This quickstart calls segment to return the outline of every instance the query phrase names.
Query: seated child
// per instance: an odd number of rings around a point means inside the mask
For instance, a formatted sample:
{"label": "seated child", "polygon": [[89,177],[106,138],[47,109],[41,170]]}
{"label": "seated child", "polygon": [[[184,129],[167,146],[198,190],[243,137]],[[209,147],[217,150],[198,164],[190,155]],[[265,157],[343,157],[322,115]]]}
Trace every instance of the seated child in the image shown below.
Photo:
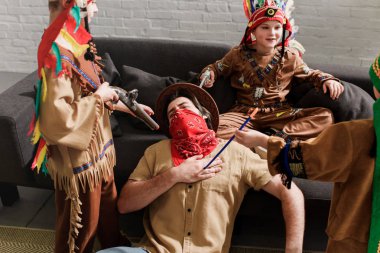
{"label": "seated child", "polygon": [[[213,86],[214,81],[221,76],[231,78],[231,86],[237,90],[237,102],[227,113],[220,115],[220,123],[217,134],[221,138],[229,139],[245,120],[247,112],[252,108],[260,108],[254,120],[246,124],[248,128],[264,131],[270,129],[270,135],[274,134],[285,139],[293,138],[306,139],[317,136],[322,130],[333,123],[333,117],[331,111],[325,108],[294,108],[286,102],[286,95],[290,92],[292,81],[305,82],[312,82],[316,88],[323,88],[324,94],[329,90],[331,99],[337,99],[344,89],[339,80],[330,75],[317,70],[310,69],[301,59],[297,50],[286,47],[292,32],[292,27],[281,8],[277,7],[272,1],[265,1],[264,5],[253,12],[240,45],[233,48],[220,60],[205,67],[202,72],[201,79],[205,78],[205,71],[210,70],[210,79],[204,82],[204,87],[208,88]],[[287,36],[284,35],[287,30]]]}
{"label": "seated child", "polygon": [[254,130],[236,130],[236,141],[250,148],[260,146],[268,149],[268,166],[272,174],[282,174],[283,184],[290,184],[293,177],[306,178],[310,180],[314,180],[334,183],[334,189],[332,197],[328,225],[326,231],[329,238],[326,253],[357,253],[380,252],[380,164],[378,159],[380,155],[379,144],[380,140],[380,54],[370,68],[370,75],[374,88],[374,94],[377,99],[373,106],[374,115],[373,119],[357,120],[342,122],[326,128],[318,137],[303,141],[293,141],[287,144],[283,139],[276,137],[270,137]]}

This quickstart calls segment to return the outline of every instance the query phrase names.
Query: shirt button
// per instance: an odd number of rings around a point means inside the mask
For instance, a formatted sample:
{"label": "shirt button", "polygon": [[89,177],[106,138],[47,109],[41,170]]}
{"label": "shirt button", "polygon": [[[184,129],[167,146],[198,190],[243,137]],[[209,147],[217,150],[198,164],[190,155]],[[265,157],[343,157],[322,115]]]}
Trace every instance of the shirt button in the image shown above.
{"label": "shirt button", "polygon": [[191,234],[191,232],[188,232],[187,235],[190,236]]}
{"label": "shirt button", "polygon": [[190,208],[186,211],[191,212],[191,209]]}

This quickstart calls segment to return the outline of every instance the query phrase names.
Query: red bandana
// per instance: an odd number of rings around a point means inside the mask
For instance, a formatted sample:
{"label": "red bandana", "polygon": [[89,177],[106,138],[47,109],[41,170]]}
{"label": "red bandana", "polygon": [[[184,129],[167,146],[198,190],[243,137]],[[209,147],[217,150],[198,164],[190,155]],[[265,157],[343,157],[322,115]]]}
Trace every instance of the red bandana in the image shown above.
{"label": "red bandana", "polygon": [[171,120],[169,131],[172,137],[171,144],[171,153],[174,166],[178,166],[186,159],[195,155],[202,154],[204,157],[212,152],[218,144],[218,141],[213,130],[208,129],[207,125],[204,119],[199,115],[190,110],[182,109],[175,112]]}

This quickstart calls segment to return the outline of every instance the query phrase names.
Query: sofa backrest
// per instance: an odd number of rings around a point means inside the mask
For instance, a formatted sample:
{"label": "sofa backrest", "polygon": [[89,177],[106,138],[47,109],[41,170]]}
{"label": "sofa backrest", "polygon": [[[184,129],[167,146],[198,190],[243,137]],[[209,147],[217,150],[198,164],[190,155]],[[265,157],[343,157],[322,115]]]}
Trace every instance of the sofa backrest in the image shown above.
{"label": "sofa backrest", "polygon": [[95,42],[101,56],[108,51],[117,69],[121,72],[122,65],[126,65],[141,69],[147,72],[160,76],[174,76],[187,81],[189,71],[197,72],[201,71],[203,67],[223,57],[229,50],[231,46],[224,44],[216,43],[194,42],[170,40],[127,38],[96,38]]}
{"label": "sofa backrest", "polygon": [[[109,53],[114,64],[120,73],[122,73],[122,66],[127,65],[161,77],[171,76],[186,81],[190,78],[189,72],[194,72],[198,73],[207,65],[221,59],[233,46],[219,43],[182,41],[158,39],[124,38],[96,38],[95,41],[100,54]],[[353,84],[362,88],[366,93],[355,87],[352,88],[347,85],[347,91],[339,102],[332,101],[321,93],[315,93],[315,91],[293,89],[288,100],[298,107],[315,107],[320,106],[328,108],[332,110],[337,121],[365,118],[372,116],[372,105],[373,101],[369,95],[373,97],[372,86],[369,78],[367,69],[359,67],[334,64],[318,63],[308,62],[309,67],[313,69],[319,69],[327,73],[329,73],[342,80]],[[229,84],[229,79],[224,80],[218,80],[213,89],[208,90],[215,100],[222,114],[232,107],[235,102],[236,92]],[[312,96],[304,96],[308,93],[313,93]],[[351,102],[355,102],[355,106],[350,106]],[[356,112],[354,113],[346,112],[349,110]],[[325,99],[323,104],[320,99]],[[303,97],[303,101],[298,101]]]}

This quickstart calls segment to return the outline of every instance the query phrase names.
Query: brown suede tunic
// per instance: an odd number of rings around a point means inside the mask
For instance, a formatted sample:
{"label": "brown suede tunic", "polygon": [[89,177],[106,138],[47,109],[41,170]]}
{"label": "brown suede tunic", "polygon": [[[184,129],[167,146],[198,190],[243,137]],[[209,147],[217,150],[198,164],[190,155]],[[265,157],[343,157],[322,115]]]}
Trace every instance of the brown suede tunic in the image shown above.
{"label": "brown suede tunic", "polygon": [[278,48],[274,54],[268,64],[264,66],[264,57],[258,55],[252,49],[246,49],[242,46],[238,46],[231,49],[222,59],[217,61],[213,64],[208,65],[203,71],[208,68],[214,71],[216,80],[220,76],[231,77],[231,86],[237,90],[237,103],[249,106],[264,106],[272,104],[276,102],[285,102],[285,97],[290,91],[292,81],[303,82],[312,82],[317,88],[321,87],[324,81],[333,79],[338,80],[330,75],[317,70],[313,70],[308,67],[299,56],[296,50],[292,49],[286,48],[284,56],[281,60]]}
{"label": "brown suede tunic", "polygon": [[[327,232],[331,240],[339,241],[349,239],[358,241],[361,243],[368,243],[370,221],[371,217],[372,185],[375,158],[370,155],[374,146],[375,138],[375,133],[372,120],[355,120],[357,121],[344,122],[333,125],[326,129],[316,138],[310,139],[299,143],[302,153],[305,172],[308,179],[330,182],[334,182],[334,189],[328,223]],[[268,144],[268,162],[269,168],[272,174],[278,173],[279,169],[279,155],[281,150],[285,145],[285,141],[277,137],[270,137]],[[299,142],[292,142],[290,147],[296,147]],[[358,253],[357,251],[345,251]]]}

